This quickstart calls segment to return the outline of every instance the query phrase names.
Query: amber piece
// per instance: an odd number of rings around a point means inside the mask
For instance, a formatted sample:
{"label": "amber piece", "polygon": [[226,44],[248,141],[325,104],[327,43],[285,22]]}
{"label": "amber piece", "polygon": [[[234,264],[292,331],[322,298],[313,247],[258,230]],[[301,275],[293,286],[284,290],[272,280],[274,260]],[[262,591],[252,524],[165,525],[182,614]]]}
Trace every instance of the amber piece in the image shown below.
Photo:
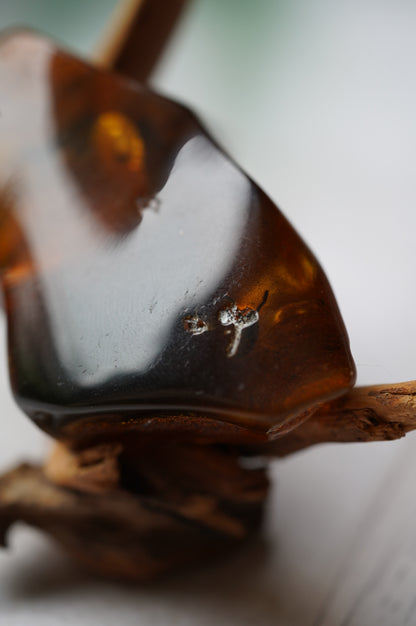
{"label": "amber piece", "polygon": [[127,80],[96,69],[56,49],[51,43],[28,32],[3,39],[0,46],[1,117],[0,122],[0,259],[8,322],[9,355],[12,385],[18,403],[30,417],[55,436],[81,437],[84,423],[89,434],[102,432],[105,424],[128,429],[155,417],[155,424],[172,416],[209,418],[262,432],[289,427],[292,420],[301,420],[317,406],[344,393],[354,383],[354,369],[344,326],[328,282],[313,255],[270,199],[214,143],[191,113],[185,108]]}

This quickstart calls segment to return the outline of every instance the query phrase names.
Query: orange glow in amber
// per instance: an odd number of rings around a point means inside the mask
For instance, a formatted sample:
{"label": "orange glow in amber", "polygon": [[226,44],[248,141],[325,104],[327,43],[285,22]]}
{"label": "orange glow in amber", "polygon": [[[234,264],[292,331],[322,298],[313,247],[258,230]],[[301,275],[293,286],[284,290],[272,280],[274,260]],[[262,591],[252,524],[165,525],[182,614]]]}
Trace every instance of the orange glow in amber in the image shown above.
{"label": "orange glow in amber", "polygon": [[123,164],[131,171],[141,171],[144,161],[145,149],[143,140],[134,124],[125,116],[117,112],[110,112],[101,113],[93,128],[93,142],[103,161],[112,164],[116,161]]}
{"label": "orange glow in amber", "polygon": [[306,314],[311,305],[308,301],[301,301],[299,302],[291,303],[277,310],[274,316],[274,322],[277,324],[283,321],[285,317],[301,315]]}

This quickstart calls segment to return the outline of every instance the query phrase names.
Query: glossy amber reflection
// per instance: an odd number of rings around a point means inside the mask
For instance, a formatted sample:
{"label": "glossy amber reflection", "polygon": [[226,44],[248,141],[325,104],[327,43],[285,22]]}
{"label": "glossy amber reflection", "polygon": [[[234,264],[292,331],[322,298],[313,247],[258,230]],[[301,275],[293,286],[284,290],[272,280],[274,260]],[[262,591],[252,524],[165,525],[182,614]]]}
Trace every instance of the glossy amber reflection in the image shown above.
{"label": "glossy amber reflection", "polygon": [[109,433],[116,423],[122,429],[160,427],[160,421],[194,419],[196,429],[205,416],[221,420],[263,432],[307,415],[317,405],[343,393],[354,381],[354,370],[345,330],[330,287],[317,261],[270,199],[221,152],[188,110],[145,89],[91,67],[55,49],[50,43],[34,35],[22,34],[4,39],[0,46],[0,85],[2,96],[0,127],[0,193],[5,194],[12,181],[13,193],[0,234],[0,254],[7,311],[12,385],[18,402],[31,417],[55,435],[78,436],[84,426],[90,437],[107,423]]}

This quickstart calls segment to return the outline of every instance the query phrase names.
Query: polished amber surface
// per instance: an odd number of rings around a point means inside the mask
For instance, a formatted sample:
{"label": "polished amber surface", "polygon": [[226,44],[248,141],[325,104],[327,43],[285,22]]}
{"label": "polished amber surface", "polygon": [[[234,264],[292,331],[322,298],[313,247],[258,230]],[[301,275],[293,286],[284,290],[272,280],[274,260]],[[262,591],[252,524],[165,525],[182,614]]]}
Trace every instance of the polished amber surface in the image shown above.
{"label": "polished amber surface", "polygon": [[8,323],[9,359],[13,391],[21,407],[48,431],[60,436],[75,424],[109,421],[130,424],[157,416],[158,429],[164,415],[206,416],[264,431],[308,414],[308,410],[344,392],[354,382],[354,369],[343,324],[327,280],[313,255],[269,198],[217,147],[189,110],[127,80],[96,69],[56,49],[53,44],[31,33],[20,33],[3,39],[0,44],[0,260]]}

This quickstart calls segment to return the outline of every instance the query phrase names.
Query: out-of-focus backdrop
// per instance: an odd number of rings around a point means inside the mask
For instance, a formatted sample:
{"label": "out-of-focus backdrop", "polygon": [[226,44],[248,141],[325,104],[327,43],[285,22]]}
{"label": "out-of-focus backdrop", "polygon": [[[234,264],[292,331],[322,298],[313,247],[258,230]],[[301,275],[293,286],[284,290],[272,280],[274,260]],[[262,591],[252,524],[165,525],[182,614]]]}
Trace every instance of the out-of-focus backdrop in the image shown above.
{"label": "out-of-focus backdrop", "polygon": [[[416,3],[408,0],[222,0],[191,0],[153,77],[154,87],[190,105],[204,120],[218,140],[279,205],[313,249],[328,273],[349,332],[360,383],[395,382],[416,378],[415,273],[416,193]],[[127,588],[96,581],[81,573],[41,535],[22,527],[11,534],[11,552],[0,552],[0,624],[46,626],[58,623],[208,626],[214,624],[244,626],[402,626],[415,624],[414,583],[416,572],[416,509],[414,490],[416,475],[416,435],[399,442],[318,447],[273,464],[275,484],[265,522],[264,536],[231,559],[202,571],[144,589]],[[85,57],[93,54],[118,2],[114,1],[0,0],[0,26],[29,25],[48,33]],[[3,328],[0,349],[1,470],[21,459],[41,458],[50,444],[15,407],[8,391],[4,334]]]}

